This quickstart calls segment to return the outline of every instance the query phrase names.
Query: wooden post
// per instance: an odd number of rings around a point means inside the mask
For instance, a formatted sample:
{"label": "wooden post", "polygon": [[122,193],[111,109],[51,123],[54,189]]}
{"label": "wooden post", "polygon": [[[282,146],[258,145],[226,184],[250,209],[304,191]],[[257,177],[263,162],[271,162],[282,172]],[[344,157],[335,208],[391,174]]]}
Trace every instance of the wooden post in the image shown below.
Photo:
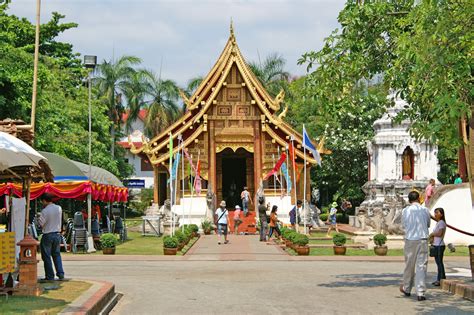
{"label": "wooden post", "polygon": [[209,159],[208,157],[209,162],[208,167],[209,167],[208,172],[209,183],[210,183],[213,190],[217,198],[217,192],[218,188],[217,186],[217,182],[216,167],[217,169],[216,160],[216,154],[215,133],[215,128],[214,121],[210,120],[209,123]]}
{"label": "wooden post", "polygon": [[[254,126],[254,188],[255,192],[257,191],[259,187],[261,178],[262,164],[262,153],[261,146],[262,144],[260,130],[260,121],[255,121]],[[256,205],[258,204],[258,200],[254,199],[254,204]],[[256,197],[256,193],[255,193],[254,194],[254,198]]]}
{"label": "wooden post", "polygon": [[153,193],[153,203],[158,204],[159,204],[159,195],[158,191],[159,189],[159,178],[158,167],[157,165],[153,165],[154,184]]}
{"label": "wooden post", "polygon": [[35,114],[36,110],[37,88],[37,77],[38,67],[39,45],[40,23],[40,14],[41,0],[37,0],[36,17],[36,28],[35,37],[34,60],[33,82],[32,97],[32,102],[31,119],[31,123],[33,135],[35,131]]}

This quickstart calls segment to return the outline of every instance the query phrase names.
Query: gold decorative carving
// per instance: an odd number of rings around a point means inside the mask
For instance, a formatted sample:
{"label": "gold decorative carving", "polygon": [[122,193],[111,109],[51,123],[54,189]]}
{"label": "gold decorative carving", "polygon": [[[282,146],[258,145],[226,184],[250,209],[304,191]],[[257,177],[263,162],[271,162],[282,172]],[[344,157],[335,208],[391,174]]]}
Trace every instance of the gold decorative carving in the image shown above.
{"label": "gold decorative carving", "polygon": [[245,116],[249,116],[250,114],[250,106],[238,106],[236,107],[237,111],[237,115]]}
{"label": "gold decorative carving", "polygon": [[221,116],[231,116],[232,114],[232,106],[228,106],[226,105],[224,106],[218,106],[217,109],[217,114]]}
{"label": "gold decorative carving", "polygon": [[254,153],[254,148],[253,143],[248,143],[244,144],[240,143],[218,143],[220,144],[216,144],[216,153],[222,152],[223,151],[227,148],[229,148],[235,152],[240,148],[241,148],[251,153]]}
{"label": "gold decorative carving", "polygon": [[288,110],[288,105],[286,105],[283,111],[278,115],[278,119],[281,120],[283,120],[284,117],[286,117],[286,114]]}
{"label": "gold decorative carving", "polygon": [[227,91],[227,101],[241,101],[241,89],[239,88],[228,88]]}

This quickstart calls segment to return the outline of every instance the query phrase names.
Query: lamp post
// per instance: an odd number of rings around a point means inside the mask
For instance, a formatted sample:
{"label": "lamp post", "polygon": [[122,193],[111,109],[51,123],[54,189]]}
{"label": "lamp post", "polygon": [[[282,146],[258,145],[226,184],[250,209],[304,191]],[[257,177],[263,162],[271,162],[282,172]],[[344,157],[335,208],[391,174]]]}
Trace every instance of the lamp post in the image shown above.
{"label": "lamp post", "polygon": [[[97,63],[97,56],[85,55],[84,58],[84,64],[86,68],[90,69],[88,76],[88,118],[89,128],[88,130],[89,134],[88,157],[89,170],[88,174],[89,180],[90,182],[92,173],[91,171],[92,149],[92,135],[91,131],[92,123],[91,98],[91,75],[95,68]],[[91,230],[92,208],[92,203],[91,194],[88,194],[88,221],[87,219],[88,227],[88,252],[95,252],[94,245]]]}

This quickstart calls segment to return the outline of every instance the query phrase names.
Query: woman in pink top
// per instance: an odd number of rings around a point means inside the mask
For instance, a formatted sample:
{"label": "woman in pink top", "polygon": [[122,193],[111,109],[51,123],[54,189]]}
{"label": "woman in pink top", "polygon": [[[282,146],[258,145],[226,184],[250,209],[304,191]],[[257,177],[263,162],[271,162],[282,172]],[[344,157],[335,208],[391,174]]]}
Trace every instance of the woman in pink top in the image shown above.
{"label": "woman in pink top", "polygon": [[241,209],[239,205],[237,205],[235,206],[234,217],[234,231],[237,236],[238,234],[238,228],[239,226],[242,222],[241,218],[240,220]]}
{"label": "woman in pink top", "polygon": [[436,183],[434,179],[430,179],[428,186],[425,189],[425,205],[428,206],[429,206],[429,202],[434,193],[434,188]]}

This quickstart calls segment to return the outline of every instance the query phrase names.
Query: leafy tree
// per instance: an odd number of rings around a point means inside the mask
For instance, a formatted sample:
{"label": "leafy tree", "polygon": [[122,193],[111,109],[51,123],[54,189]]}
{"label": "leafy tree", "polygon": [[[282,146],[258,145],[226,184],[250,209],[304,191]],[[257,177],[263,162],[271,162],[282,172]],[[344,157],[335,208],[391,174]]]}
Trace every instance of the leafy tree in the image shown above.
{"label": "leafy tree", "polygon": [[110,128],[111,140],[110,153],[113,158],[115,155],[116,129],[120,126],[121,118],[124,108],[122,94],[126,86],[126,82],[130,81],[133,77],[136,70],[132,67],[138,64],[142,61],[137,57],[133,56],[122,56],[117,60],[105,61],[97,67],[98,75],[93,79],[98,88],[99,95],[105,97],[107,102],[109,119],[113,122]]}
{"label": "leafy tree", "polygon": [[[423,1],[416,5],[411,1],[349,1],[337,17],[342,29],[336,29],[325,41],[324,48],[306,53],[299,59],[299,64],[305,64],[309,72],[305,81],[305,97],[311,101],[308,108],[317,107],[323,119],[329,121],[330,131],[357,128],[357,133],[363,128],[367,129],[366,138],[371,132],[371,121],[392,104],[382,95],[393,89],[411,104],[396,119],[412,119],[411,131],[415,137],[424,137],[440,146],[440,159],[441,165],[452,160],[452,151],[460,145],[457,129],[459,119],[470,116],[469,106],[472,102],[472,57],[472,34],[470,22],[474,13],[472,1]],[[354,139],[355,150],[362,153],[365,149],[365,142]],[[328,148],[337,149],[335,135],[330,134],[327,142]],[[351,118],[360,116],[365,123],[360,127],[352,125]],[[360,112],[361,108],[372,108],[374,113]],[[336,159],[339,154],[335,152],[327,160]],[[346,153],[351,156],[355,151],[351,150]],[[343,172],[341,167],[334,175]],[[353,135],[347,133],[348,140]],[[379,87],[372,90],[371,85]]]}
{"label": "leafy tree", "polygon": [[123,92],[127,101],[128,109],[128,115],[127,119],[125,123],[125,129],[127,132],[131,131],[131,125],[138,117],[140,110],[146,106],[145,99],[147,88],[147,76],[145,70],[138,70],[133,72],[131,76],[128,81],[123,81]]}
{"label": "leafy tree", "polygon": [[289,73],[285,69],[286,60],[280,55],[276,53],[273,53],[266,57],[263,63],[258,62],[250,62],[249,65],[252,71],[269,93],[271,96],[275,97],[282,89],[288,92],[288,81],[290,77]]}
{"label": "leafy tree", "polygon": [[204,78],[202,76],[198,76],[193,78],[191,78],[188,82],[185,91],[184,90],[185,94],[189,97],[192,96],[202,82]]}
{"label": "leafy tree", "polygon": [[[87,88],[82,85],[82,79],[86,77],[87,73],[70,44],[58,42],[56,38],[58,34],[76,25],[72,23],[60,24],[60,20],[65,16],[54,13],[52,19],[42,26],[38,78],[37,111],[35,137],[35,149],[53,152],[84,163],[88,163],[88,117]],[[8,118],[21,119],[28,122],[30,120],[33,67],[32,45],[34,41],[34,26],[28,21],[6,13],[7,7],[4,3],[0,8],[0,119]],[[102,101],[94,99],[92,106],[93,111],[92,138],[93,164],[105,168],[121,178],[127,177],[131,173],[131,169],[123,158],[125,152],[119,152],[114,160],[108,153],[110,140],[110,123],[106,114],[107,108]]]}

